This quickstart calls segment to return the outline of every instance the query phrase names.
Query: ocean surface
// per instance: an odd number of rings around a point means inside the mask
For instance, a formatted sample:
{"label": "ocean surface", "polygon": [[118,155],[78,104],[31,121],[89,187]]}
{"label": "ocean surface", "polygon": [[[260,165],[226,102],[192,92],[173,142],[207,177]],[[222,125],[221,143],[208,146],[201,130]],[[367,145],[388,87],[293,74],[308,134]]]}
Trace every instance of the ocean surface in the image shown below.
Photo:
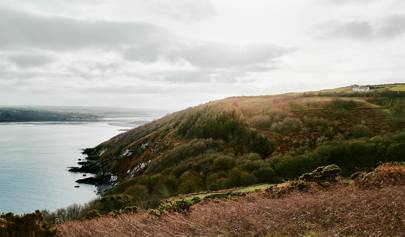
{"label": "ocean surface", "polygon": [[82,174],[75,174],[67,171],[68,166],[76,166],[79,158],[83,158],[81,149],[95,146],[105,141],[129,128],[142,124],[142,121],[128,124],[124,123],[125,119],[121,119],[118,123],[113,123],[109,120],[100,122],[80,123],[6,123],[0,124],[0,212],[9,212],[22,213],[31,212],[38,209],[53,211],[57,209],[75,203],[85,203],[97,197],[94,186],[80,184],[80,188],[75,188],[75,180],[82,178]]}

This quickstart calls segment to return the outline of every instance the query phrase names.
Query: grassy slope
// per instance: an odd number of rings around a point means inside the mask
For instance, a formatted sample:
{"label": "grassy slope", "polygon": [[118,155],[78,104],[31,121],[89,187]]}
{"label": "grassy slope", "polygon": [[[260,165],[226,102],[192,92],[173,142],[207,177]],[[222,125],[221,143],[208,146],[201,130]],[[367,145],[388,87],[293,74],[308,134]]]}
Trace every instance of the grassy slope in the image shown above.
{"label": "grassy slope", "polygon": [[[158,159],[166,152],[190,140],[175,134],[180,122],[189,116],[207,108],[212,111],[231,111],[236,113],[251,129],[255,129],[275,143],[277,151],[284,153],[295,147],[293,143],[297,144],[308,138],[315,140],[325,135],[315,130],[283,133],[272,131],[271,128],[275,115],[280,114],[287,117],[300,119],[307,118],[323,119],[329,122],[328,126],[333,126],[339,134],[348,133],[354,125],[364,124],[372,130],[373,135],[395,131],[399,128],[392,123],[389,107],[369,102],[368,97],[338,96],[328,92],[322,91],[322,96],[317,93],[297,94],[289,94],[273,96],[233,97],[190,108],[164,117],[149,124],[142,126],[120,135],[100,145],[99,149],[103,151],[101,158],[105,160],[115,160],[113,171],[119,175],[125,176],[126,172],[137,165],[148,160]],[[356,101],[356,105],[346,110],[339,110],[335,108],[328,108],[327,104],[337,99],[351,101]],[[134,152],[129,156],[119,159],[126,150],[136,150],[145,143],[147,147],[141,154]],[[388,88],[392,89],[402,85],[396,85]]]}
{"label": "grassy slope", "polygon": [[[109,194],[125,194],[133,198],[132,206],[153,207],[161,200],[178,194],[230,188],[265,182],[271,183],[297,177],[303,173],[311,171],[318,166],[334,163],[341,165],[345,174],[349,175],[355,171],[375,167],[376,163],[404,159],[400,156],[404,146],[401,134],[392,135],[405,128],[405,96],[401,94],[390,95],[374,93],[362,94],[354,94],[341,89],[337,90],[269,96],[233,97],[190,108],[164,117],[160,119],[117,136],[96,147],[95,152],[102,157],[96,162],[100,167],[100,173],[110,172],[118,176],[119,184]],[[385,85],[377,91],[391,90],[402,85]],[[98,210],[102,205],[105,213],[112,209],[101,203],[93,206]],[[271,143],[271,153],[262,138]],[[121,199],[126,197],[119,197],[117,209],[122,208]],[[261,154],[252,156],[252,152]]]}

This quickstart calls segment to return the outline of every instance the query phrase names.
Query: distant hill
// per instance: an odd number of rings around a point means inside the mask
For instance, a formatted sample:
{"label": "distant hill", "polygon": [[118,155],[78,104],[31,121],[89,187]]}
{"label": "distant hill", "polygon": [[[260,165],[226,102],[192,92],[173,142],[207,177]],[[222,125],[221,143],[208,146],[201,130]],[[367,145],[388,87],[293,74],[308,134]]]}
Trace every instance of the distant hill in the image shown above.
{"label": "distant hill", "polygon": [[75,121],[92,121],[101,120],[120,125],[129,127],[144,123],[151,120],[151,118],[156,118],[168,112],[165,111],[144,109],[124,108],[96,107],[72,106],[16,106],[14,107],[0,107],[0,122],[52,122]]}
{"label": "distant hill", "polygon": [[0,108],[0,122],[41,122],[64,121],[92,121],[97,120],[98,116],[90,114],[78,113],[68,112],[70,113],[59,112],[44,110],[35,109],[13,108]]}
{"label": "distant hill", "polygon": [[178,194],[210,190],[217,190],[261,183],[274,183],[289,179],[293,179],[322,165],[336,164],[342,168],[342,172],[346,177],[358,171],[371,169],[381,162],[404,161],[405,147],[405,94],[402,90],[403,84],[393,85],[374,85],[369,92],[352,92],[350,88],[268,96],[233,97],[211,102],[171,114],[112,138],[96,147],[83,151],[88,155],[88,159],[80,163],[81,167],[72,169],[72,171],[87,171],[97,174],[96,178],[86,178],[78,182],[96,184],[104,189],[110,185],[115,186],[104,195],[127,195],[128,203],[145,207],[153,206],[162,199]]}

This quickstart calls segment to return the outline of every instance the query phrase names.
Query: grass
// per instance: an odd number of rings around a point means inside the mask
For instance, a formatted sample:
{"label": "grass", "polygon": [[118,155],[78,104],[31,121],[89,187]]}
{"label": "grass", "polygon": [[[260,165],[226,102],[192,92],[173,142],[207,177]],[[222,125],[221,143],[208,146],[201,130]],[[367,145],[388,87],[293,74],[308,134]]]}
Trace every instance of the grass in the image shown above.
{"label": "grass", "polygon": [[398,91],[405,92],[405,84],[400,84],[402,85],[396,85],[392,87],[388,88],[392,91]]}
{"label": "grass", "polygon": [[186,200],[191,200],[194,198],[199,198],[201,199],[208,198],[215,195],[222,194],[245,194],[265,190],[271,187],[274,184],[259,184],[257,185],[253,185],[245,187],[235,188],[216,191],[212,191],[193,193],[184,195],[180,195],[167,199],[167,201]]}

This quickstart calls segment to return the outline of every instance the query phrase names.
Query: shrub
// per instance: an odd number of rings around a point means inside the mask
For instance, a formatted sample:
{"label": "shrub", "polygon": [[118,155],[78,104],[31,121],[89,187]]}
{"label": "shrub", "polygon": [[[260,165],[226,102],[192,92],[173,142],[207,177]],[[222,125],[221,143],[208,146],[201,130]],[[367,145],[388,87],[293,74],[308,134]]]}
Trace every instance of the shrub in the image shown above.
{"label": "shrub", "polygon": [[178,190],[179,193],[188,193],[200,191],[204,189],[204,185],[201,177],[197,172],[191,171],[185,171],[187,172],[183,173],[179,179]]}
{"label": "shrub", "polygon": [[225,157],[220,157],[214,160],[213,167],[214,170],[218,170],[219,171],[224,170],[228,170],[234,167],[236,162],[235,163],[235,159],[229,156],[223,156]]}
{"label": "shrub", "polygon": [[193,204],[194,203],[190,200],[177,200],[179,201],[175,201],[171,207],[171,211],[172,210],[176,212],[182,213],[188,211],[189,209]]}
{"label": "shrub", "polygon": [[224,172],[217,172],[219,173],[214,173],[209,175],[206,180],[206,182],[208,190],[218,190],[222,189],[227,188],[227,185],[229,185],[229,182]]}
{"label": "shrub", "polygon": [[13,213],[1,214],[0,217],[0,236],[5,237],[27,236],[31,236],[36,237],[34,236],[47,237],[52,237],[56,236],[56,229],[51,225],[44,221],[42,213],[40,211],[36,211],[33,213],[21,215],[14,215]]}
{"label": "shrub", "polygon": [[197,111],[193,113],[186,115],[178,127],[178,134],[183,137],[191,139],[194,138],[207,138],[218,139],[228,142],[238,153],[245,153],[251,151],[258,153],[263,157],[265,157],[271,154],[273,150],[272,144],[267,139],[257,132],[250,129],[244,121],[234,112],[227,112],[204,109],[206,110]]}
{"label": "shrub", "polygon": [[386,155],[387,159],[385,160],[390,161],[405,161],[405,142],[400,143],[395,142],[397,143],[390,144],[387,149]]}
{"label": "shrub", "polygon": [[122,209],[129,205],[130,205],[131,201],[132,201],[132,197],[126,194],[116,194],[114,195],[108,195],[94,201],[94,208],[100,212],[102,214],[104,214],[113,211]]}
{"label": "shrub", "polygon": [[91,210],[87,211],[83,217],[85,219],[92,219],[101,217],[101,215],[99,211],[95,209],[89,209]]}
{"label": "shrub", "polygon": [[55,224],[59,224],[67,221],[80,219],[86,212],[88,208],[88,205],[73,204],[65,208],[61,208],[51,213],[44,211],[42,213],[45,220],[50,223]]}
{"label": "shrub", "polygon": [[266,190],[266,192],[270,194],[271,197],[275,198],[279,198],[286,195],[287,194],[292,192],[293,191],[303,191],[307,190],[310,186],[309,183],[301,180],[295,180],[293,181],[289,181],[279,185],[273,185]]}
{"label": "shrub", "polygon": [[267,165],[264,160],[246,160],[240,159],[240,163],[239,163],[238,167],[245,171],[250,172],[252,172],[259,169],[264,166]]}
{"label": "shrub", "polygon": [[390,185],[405,185],[405,168],[404,164],[399,163],[395,164],[391,164],[387,163],[388,164],[383,164],[377,167],[374,171],[366,173],[367,172],[363,172],[357,176],[355,180],[355,184],[361,187],[380,187]]}
{"label": "shrub", "polygon": [[306,173],[301,176],[300,177],[301,180],[307,181],[311,181],[319,183],[336,181],[337,176],[341,173],[341,171],[340,167],[334,164],[330,165],[319,167],[313,171],[309,173]]}
{"label": "shrub", "polygon": [[360,124],[352,127],[350,134],[352,137],[357,138],[366,137],[370,136],[371,132],[369,128],[366,125]]}
{"label": "shrub", "polygon": [[242,171],[238,169],[232,169],[229,175],[229,180],[230,184],[229,185],[233,187],[240,186],[247,186],[256,183],[256,178],[254,175],[244,171]]}
{"label": "shrub", "polygon": [[328,103],[328,104],[324,107],[333,111],[334,110],[349,110],[353,109],[358,106],[358,103],[352,100],[346,100],[336,99],[332,101]]}
{"label": "shrub", "polygon": [[177,182],[178,182],[177,178],[173,175],[161,175],[160,178],[157,183],[153,186],[152,193],[154,195],[162,196],[164,197],[169,196],[174,193],[176,192],[177,186]]}
{"label": "shrub", "polygon": [[192,158],[204,153],[211,152],[219,150],[223,146],[223,142],[216,140],[207,138],[209,139],[194,139],[187,143],[173,149],[169,151],[160,158],[153,161],[149,166],[147,170],[148,173],[156,173],[161,171],[167,167],[173,165],[177,164],[189,158]]}
{"label": "shrub", "polygon": [[290,118],[288,117],[283,120],[274,124],[271,126],[271,130],[282,134],[286,134],[295,132],[299,132],[302,130],[303,126],[302,122],[299,119],[295,118]]}
{"label": "shrub", "polygon": [[264,167],[254,171],[253,173],[256,178],[258,182],[263,183],[273,182],[274,180],[275,173],[273,169],[269,167]]}
{"label": "shrub", "polygon": [[123,212],[128,213],[137,213],[139,208],[136,206],[127,206],[129,207],[125,207],[123,211]]}
{"label": "shrub", "polygon": [[127,194],[131,196],[133,201],[137,203],[139,203],[148,199],[149,197],[149,192],[147,188],[143,185],[141,185],[137,184],[128,188],[125,192],[125,194]]}
{"label": "shrub", "polygon": [[192,205],[193,205],[200,202],[201,200],[201,198],[197,197],[195,197],[190,200],[186,199],[184,199],[173,201],[166,201],[160,204],[158,208],[159,212],[160,213],[169,212],[173,212],[184,213],[188,211]]}

